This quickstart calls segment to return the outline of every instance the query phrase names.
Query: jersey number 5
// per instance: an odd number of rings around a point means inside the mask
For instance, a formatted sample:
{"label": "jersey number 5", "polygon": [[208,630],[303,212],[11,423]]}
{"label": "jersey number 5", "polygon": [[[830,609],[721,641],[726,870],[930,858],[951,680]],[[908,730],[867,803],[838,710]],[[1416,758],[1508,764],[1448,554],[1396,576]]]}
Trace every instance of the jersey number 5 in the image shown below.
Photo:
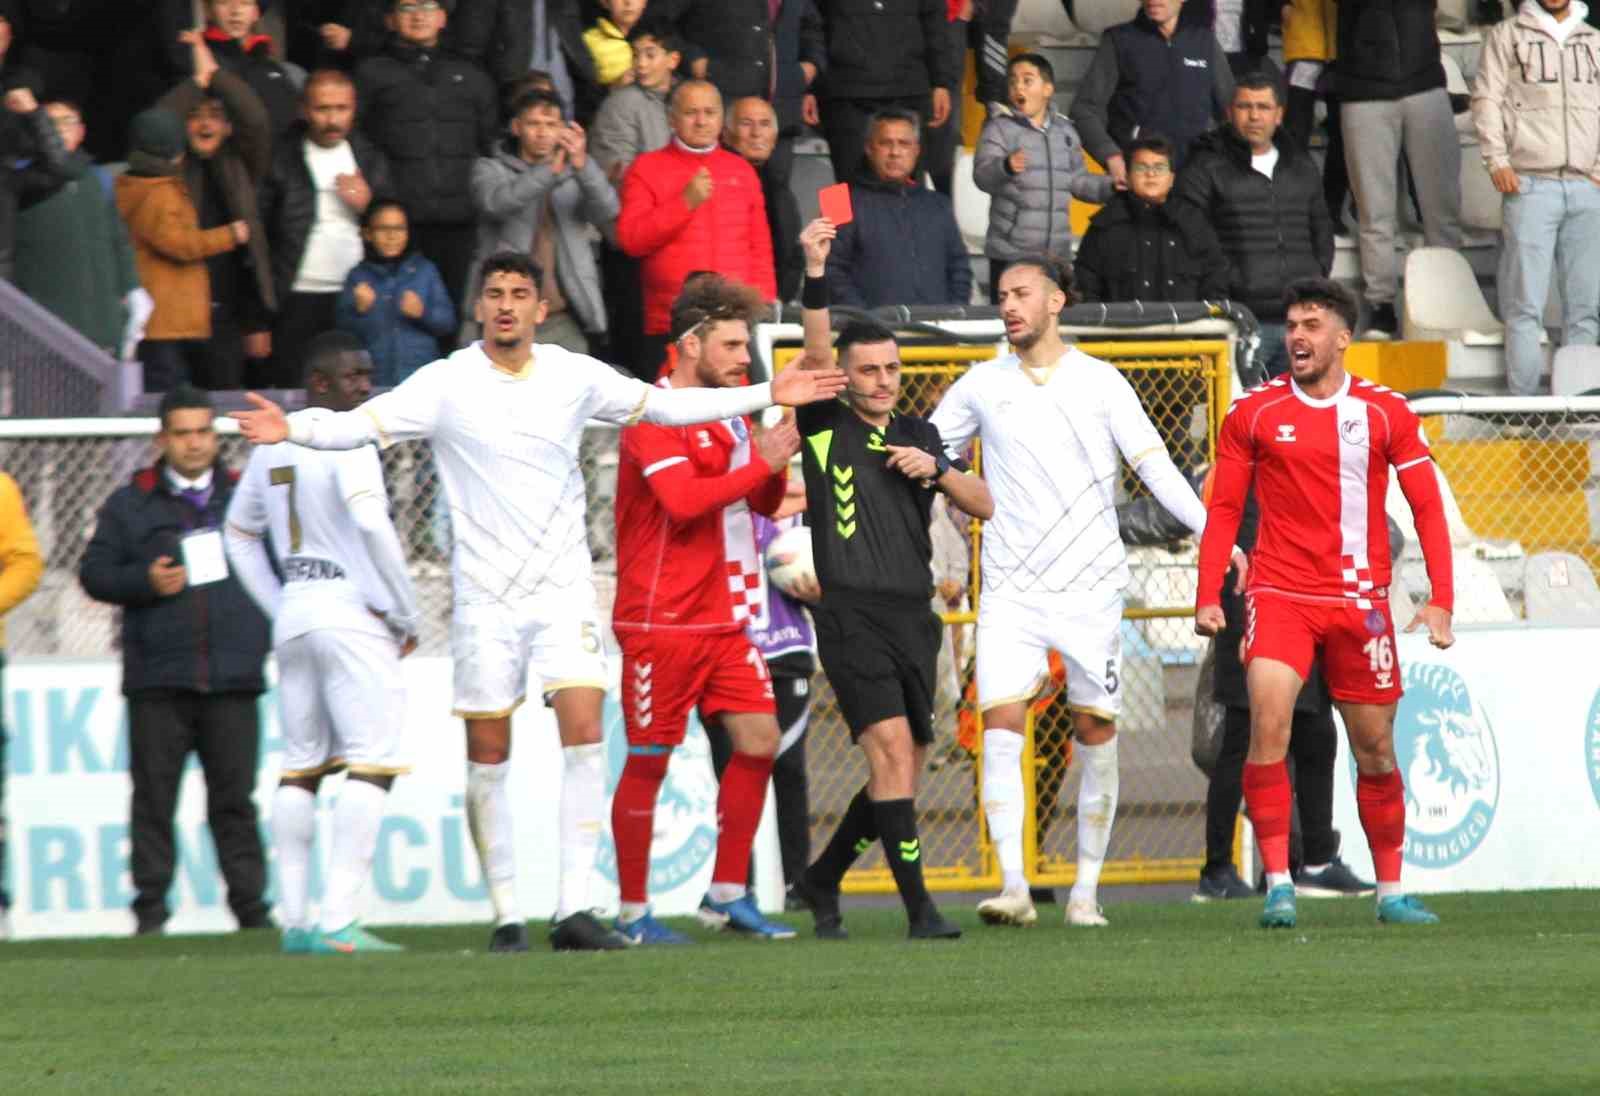
{"label": "jersey number 5", "polygon": [[288,512],[291,551],[299,552],[302,540],[302,532],[297,510],[295,466],[291,465],[271,468],[269,477],[272,486],[287,485],[289,489]]}

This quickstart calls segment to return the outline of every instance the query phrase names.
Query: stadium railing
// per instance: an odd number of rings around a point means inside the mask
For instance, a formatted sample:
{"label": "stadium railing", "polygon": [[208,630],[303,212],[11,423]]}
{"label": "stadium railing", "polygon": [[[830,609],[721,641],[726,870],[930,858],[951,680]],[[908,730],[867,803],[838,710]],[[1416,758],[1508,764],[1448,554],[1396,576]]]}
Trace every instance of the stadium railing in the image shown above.
{"label": "stadium railing", "polygon": [[130,388],[132,372],[7,280],[0,280],[0,418],[23,418],[121,414],[132,395]]}

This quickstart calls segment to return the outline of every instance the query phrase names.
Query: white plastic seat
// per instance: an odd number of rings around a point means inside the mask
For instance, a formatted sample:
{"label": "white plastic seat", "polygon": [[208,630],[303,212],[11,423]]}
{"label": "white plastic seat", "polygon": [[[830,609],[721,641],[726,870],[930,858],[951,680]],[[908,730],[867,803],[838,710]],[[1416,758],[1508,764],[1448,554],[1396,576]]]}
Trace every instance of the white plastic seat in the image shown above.
{"label": "white plastic seat", "polygon": [[1555,354],[1552,366],[1552,394],[1559,397],[1574,395],[1600,387],[1600,347],[1594,346],[1573,345],[1561,347]]}
{"label": "white plastic seat", "polygon": [[1583,558],[1567,552],[1547,551],[1530,556],[1524,561],[1523,582],[1526,616],[1529,621],[1592,625],[1600,622],[1600,587],[1591,568]]}
{"label": "white plastic seat", "polygon": [[963,148],[958,151],[954,166],[952,196],[957,223],[969,256],[984,254],[984,245],[989,222],[990,195],[977,187],[973,176],[974,157],[972,151]]}
{"label": "white plastic seat", "polygon": [[1074,0],[1072,22],[1083,31],[1098,35],[1113,26],[1130,21],[1137,15],[1140,8],[1140,0]]}
{"label": "white plastic seat", "polygon": [[1467,259],[1457,251],[1448,248],[1422,247],[1407,254],[1404,276],[1405,292],[1404,338],[1413,341],[1457,342],[1469,346],[1504,345],[1504,326],[1491,311]]}

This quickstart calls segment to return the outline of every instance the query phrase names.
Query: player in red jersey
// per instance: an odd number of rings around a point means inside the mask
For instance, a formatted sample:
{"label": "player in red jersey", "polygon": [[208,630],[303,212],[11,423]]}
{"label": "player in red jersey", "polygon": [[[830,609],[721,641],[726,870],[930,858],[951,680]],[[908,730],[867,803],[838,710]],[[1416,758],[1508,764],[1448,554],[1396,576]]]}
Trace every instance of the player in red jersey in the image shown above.
{"label": "player in red jersey", "polygon": [[1219,594],[1252,478],[1260,506],[1260,532],[1250,563],[1244,648],[1252,736],[1242,784],[1267,875],[1268,892],[1262,927],[1294,927],[1296,894],[1289,874],[1290,785],[1285,765],[1293,704],[1319,649],[1329,690],[1340,709],[1358,769],[1357,809],[1374,858],[1380,922],[1430,924],[1438,919],[1399,887],[1406,812],[1393,744],[1393,721],[1401,689],[1388,596],[1391,574],[1384,506],[1391,464],[1413,512],[1431,585],[1431,597],[1406,628],[1426,627],[1434,647],[1453,644],[1451,549],[1438,481],[1419,421],[1401,394],[1346,373],[1343,361],[1356,322],[1357,304],[1348,290],[1325,278],[1293,282],[1285,293],[1290,374],[1249,390],[1230,407],[1219,438],[1213,494],[1201,545],[1195,628],[1201,635],[1214,635],[1225,626]]}
{"label": "player in red jersey", "polygon": [[[623,430],[616,496],[618,576],[613,625],[623,651],[622,692],[629,749],[611,811],[622,906],[616,929],[637,944],[686,943],[687,939],[651,916],[647,888],[656,799],[674,747],[683,741],[689,712],[697,706],[702,720],[719,720],[735,750],[723,774],[718,802],[719,835],[711,888],[698,911],[703,922],[767,938],[792,938],[793,928],[763,918],[746,889],[750,852],[780,738],[773,687],[764,661],[747,636],[746,624],[761,611],[762,581],[750,511],[772,515],[783,501],[788,460],[798,451],[799,435],[791,419],[757,435],[747,417],[683,428],[642,424]],[[739,386],[749,382],[749,321],[763,304],[757,293],[714,276],[692,281],[672,307],[670,331],[677,353],[658,383],[667,388]]]}

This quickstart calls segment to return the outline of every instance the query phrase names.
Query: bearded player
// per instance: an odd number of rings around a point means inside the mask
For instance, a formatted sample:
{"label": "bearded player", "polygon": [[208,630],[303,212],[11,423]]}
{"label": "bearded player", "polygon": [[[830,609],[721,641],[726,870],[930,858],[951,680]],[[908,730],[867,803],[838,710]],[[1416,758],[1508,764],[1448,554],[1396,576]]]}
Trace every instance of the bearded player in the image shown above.
{"label": "bearded player", "polygon": [[769,383],[724,390],[655,388],[622,375],[597,360],[533,340],[549,304],[538,296],[544,272],[524,253],[498,252],[482,263],[476,311],[485,338],[423,368],[355,410],[311,418],[303,411],[287,418],[278,406],[252,393],[254,410],[235,414],[245,438],[260,445],[287,440],[312,448],[346,449],[410,439],[430,439],[454,528],[452,646],[456,713],[466,722],[468,820],[495,914],[490,951],[527,951],[526,925],[517,903],[509,773],[512,713],[525,699],[531,669],[556,718],[564,761],[558,829],[560,864],[557,907],[549,942],[558,950],[607,950],[628,944],[589,913],[589,887],[605,809],[605,768],[600,718],[607,674],[586,532],[586,492],[578,454],[585,423],[592,418],[625,426],[640,420],[685,425],[752,413],[776,402],[789,405],[830,398],[845,385],[842,372],[789,371]]}
{"label": "bearded player", "polygon": [[[751,851],[780,737],[771,678],[745,627],[761,611],[762,581],[751,511],[772,515],[784,500],[788,461],[799,449],[799,436],[791,419],[755,436],[748,416],[698,426],[634,425],[622,432],[616,500],[618,574],[613,626],[622,650],[622,697],[629,753],[611,807],[621,904],[616,929],[633,944],[687,944],[688,939],[652,917],[647,891],[656,802],[674,748],[683,741],[690,711],[726,732],[734,751],[719,783],[717,852],[709,891],[698,914],[709,925],[768,939],[793,938],[793,929],[762,917],[746,887]],[[734,388],[749,383],[750,321],[763,306],[759,293],[716,276],[693,280],[672,306],[669,331],[677,352],[657,386],[665,390]]]}
{"label": "bearded player", "polygon": [[1405,823],[1404,789],[1393,749],[1393,722],[1401,689],[1388,591],[1391,573],[1384,505],[1391,464],[1413,512],[1431,586],[1430,598],[1406,629],[1426,628],[1434,647],[1452,646],[1453,563],[1443,504],[1425,436],[1404,395],[1347,374],[1343,361],[1357,317],[1357,303],[1348,290],[1324,278],[1292,282],[1285,294],[1290,373],[1251,390],[1234,402],[1222,426],[1210,510],[1201,545],[1195,628],[1200,635],[1214,636],[1225,624],[1219,593],[1247,493],[1253,480],[1261,514],[1247,592],[1244,652],[1252,731],[1242,785],[1264,864],[1268,889],[1261,927],[1293,927],[1296,922],[1295,893],[1287,862],[1292,790],[1285,764],[1294,702],[1319,651],[1329,692],[1340,710],[1357,767],[1357,811],[1372,852],[1377,883],[1377,918],[1382,923],[1434,924],[1438,918],[1400,887]]}

